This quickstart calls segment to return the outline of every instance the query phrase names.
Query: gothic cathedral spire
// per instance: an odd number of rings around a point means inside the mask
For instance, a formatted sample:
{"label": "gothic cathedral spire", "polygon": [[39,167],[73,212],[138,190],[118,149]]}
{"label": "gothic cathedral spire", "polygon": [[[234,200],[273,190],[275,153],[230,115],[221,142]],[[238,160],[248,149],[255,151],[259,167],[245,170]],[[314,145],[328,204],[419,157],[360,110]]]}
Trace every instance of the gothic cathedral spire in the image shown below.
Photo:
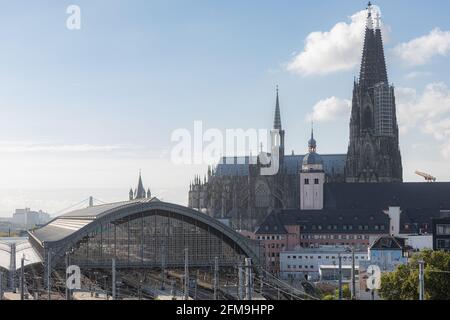
{"label": "gothic cathedral spire", "polygon": [[277,130],[282,130],[281,117],[280,107],[279,100],[279,89],[277,85],[276,92],[276,104],[274,120],[274,126],[273,128]]}
{"label": "gothic cathedral spire", "polygon": [[285,149],[285,132],[282,128],[281,116],[281,112],[279,94],[279,89],[277,84],[276,91],[276,98],[275,109],[274,124],[273,129],[271,133],[272,141],[272,146],[277,145],[279,148],[279,163],[282,167],[284,161]]}
{"label": "gothic cathedral spire", "polygon": [[403,173],[399,146],[398,127],[396,113],[394,87],[389,85],[381,31],[380,16],[378,11],[373,18],[374,8],[369,1],[361,66],[359,79],[355,81],[354,85],[350,129],[350,139],[346,167],[346,182],[401,182]]}

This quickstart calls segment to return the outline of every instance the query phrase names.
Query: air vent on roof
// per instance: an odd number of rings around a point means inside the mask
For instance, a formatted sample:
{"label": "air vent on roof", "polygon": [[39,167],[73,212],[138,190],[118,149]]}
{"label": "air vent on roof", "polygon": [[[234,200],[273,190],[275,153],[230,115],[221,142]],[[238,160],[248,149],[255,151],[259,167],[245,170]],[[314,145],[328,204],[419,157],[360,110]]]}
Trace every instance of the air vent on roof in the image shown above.
{"label": "air vent on roof", "polygon": [[450,218],[450,210],[441,210],[440,213],[440,218]]}

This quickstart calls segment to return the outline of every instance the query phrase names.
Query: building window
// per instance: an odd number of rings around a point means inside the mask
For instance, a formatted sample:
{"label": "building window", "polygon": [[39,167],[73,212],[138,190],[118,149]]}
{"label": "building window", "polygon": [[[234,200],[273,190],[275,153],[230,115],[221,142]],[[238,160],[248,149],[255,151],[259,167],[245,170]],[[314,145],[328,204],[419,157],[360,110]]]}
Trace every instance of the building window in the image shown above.
{"label": "building window", "polygon": [[438,240],[437,241],[437,249],[444,249],[449,250],[450,248],[450,239],[440,239]]}
{"label": "building window", "polygon": [[309,179],[305,179],[304,182],[305,185],[309,185]]}
{"label": "building window", "polygon": [[437,227],[437,235],[450,235],[450,225],[440,224],[438,224]]}
{"label": "building window", "polygon": [[314,181],[315,185],[318,185],[319,183],[319,179],[316,178]]}

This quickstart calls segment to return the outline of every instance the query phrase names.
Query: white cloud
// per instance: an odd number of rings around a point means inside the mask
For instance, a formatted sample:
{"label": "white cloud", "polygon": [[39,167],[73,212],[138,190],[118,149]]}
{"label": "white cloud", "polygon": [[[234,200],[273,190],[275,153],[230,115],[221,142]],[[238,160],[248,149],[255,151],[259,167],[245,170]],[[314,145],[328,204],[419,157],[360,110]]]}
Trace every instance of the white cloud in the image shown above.
{"label": "white cloud", "polygon": [[431,76],[432,74],[431,72],[419,71],[415,71],[408,73],[403,77],[409,80],[418,79],[416,78]]}
{"label": "white cloud", "polygon": [[402,133],[406,133],[412,129],[417,128],[423,133],[431,135],[441,143],[441,150],[442,154],[446,159],[450,159],[450,89],[443,83],[432,83],[427,85],[422,94],[418,94],[415,89],[407,88],[398,88],[396,92],[397,100],[397,106],[400,129]]}
{"label": "white cloud", "polygon": [[[367,11],[363,10],[352,15],[349,23],[345,22],[339,22],[329,31],[324,32],[320,31],[310,33],[305,40],[305,45],[303,51],[295,56],[287,66],[288,71],[306,76],[311,75],[322,75],[340,71],[350,70],[359,64],[361,58],[361,54],[364,38],[364,33],[367,15]],[[383,26],[383,33],[387,36],[389,28]],[[378,7],[374,8],[379,11]]]}
{"label": "white cloud", "polygon": [[450,31],[442,31],[438,28],[434,28],[429,34],[398,45],[394,49],[394,53],[408,64],[414,66],[428,64],[434,56],[447,56],[450,51]]}
{"label": "white cloud", "polygon": [[441,149],[441,153],[442,155],[445,159],[450,160],[450,143],[446,143],[448,144],[444,144]]}
{"label": "white cloud", "polygon": [[312,120],[316,122],[327,122],[336,120],[338,118],[344,117],[348,117],[350,113],[351,107],[351,100],[340,99],[334,96],[320,101],[313,107],[313,113],[308,114],[307,118],[308,122]]}

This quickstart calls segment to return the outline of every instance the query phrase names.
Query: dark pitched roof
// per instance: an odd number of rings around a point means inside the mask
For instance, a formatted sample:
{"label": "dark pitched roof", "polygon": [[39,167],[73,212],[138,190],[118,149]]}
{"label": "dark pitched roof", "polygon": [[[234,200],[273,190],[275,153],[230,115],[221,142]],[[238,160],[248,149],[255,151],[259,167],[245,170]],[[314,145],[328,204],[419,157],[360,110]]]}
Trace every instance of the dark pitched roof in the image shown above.
{"label": "dark pitched roof", "polygon": [[272,215],[276,215],[278,220],[285,226],[292,225],[301,225],[301,232],[306,233],[326,234],[333,233],[337,234],[346,233],[371,234],[378,234],[388,232],[389,226],[389,217],[380,210],[333,210],[327,209],[316,211],[302,210],[297,209],[293,210],[284,210],[277,212],[273,212]]}
{"label": "dark pitched roof", "polygon": [[[313,211],[295,209],[274,211],[267,217],[258,230],[259,233],[280,234],[281,226],[300,225],[303,233],[336,233],[381,234],[389,232],[389,217],[385,212],[389,207],[396,206],[401,207],[400,226],[401,234],[424,232],[431,233],[432,219],[439,218],[441,210],[450,209],[450,183],[397,183],[363,184],[337,183],[335,184],[325,184],[325,206],[323,210]],[[273,226],[277,226],[275,231]]]}
{"label": "dark pitched roof", "polygon": [[450,208],[450,183],[368,183],[364,184],[350,183],[332,183],[330,184],[325,184],[324,190],[325,202],[325,207],[335,209],[378,209],[382,210],[386,209],[390,206],[398,206],[405,210],[410,208],[419,210],[428,209],[442,210]]}
{"label": "dark pitched roof", "polygon": [[265,218],[263,222],[259,227],[256,232],[256,234],[286,234],[288,233],[285,227],[284,221],[281,220],[279,215],[279,211],[274,211]]}
{"label": "dark pitched roof", "polygon": [[370,247],[371,250],[390,250],[394,249],[403,250],[405,246],[405,239],[388,235],[384,236],[382,236],[377,239],[373,243]]}

